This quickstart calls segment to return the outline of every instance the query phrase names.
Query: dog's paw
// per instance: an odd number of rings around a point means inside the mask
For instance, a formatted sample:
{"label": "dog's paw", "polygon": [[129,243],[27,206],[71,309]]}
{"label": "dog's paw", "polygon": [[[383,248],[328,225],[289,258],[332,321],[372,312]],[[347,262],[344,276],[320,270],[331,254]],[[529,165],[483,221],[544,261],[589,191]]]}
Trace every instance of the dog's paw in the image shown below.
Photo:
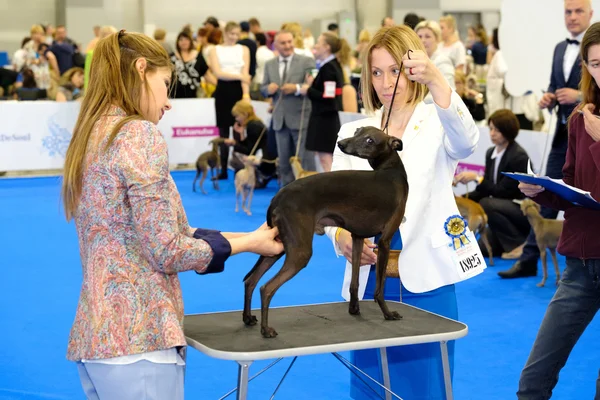
{"label": "dog's paw", "polygon": [[246,210],[246,214],[249,216],[252,216],[252,214],[250,210]]}
{"label": "dog's paw", "polygon": [[269,327],[261,327],[261,333],[264,338],[273,338],[277,336],[278,335],[277,333],[273,328]]}
{"label": "dog's paw", "polygon": [[403,318],[399,313],[395,311],[391,311],[389,314],[385,314],[384,316],[386,320],[399,320]]}
{"label": "dog's paw", "polygon": [[246,326],[253,326],[257,324],[257,318],[253,315],[243,315],[243,321]]}
{"label": "dog's paw", "polygon": [[354,315],[360,315],[360,309],[358,305],[358,304],[354,305],[350,305],[349,308],[349,314]]}
{"label": "dog's paw", "polygon": [[544,287],[545,285],[545,281],[543,281],[541,282],[535,285],[538,287]]}

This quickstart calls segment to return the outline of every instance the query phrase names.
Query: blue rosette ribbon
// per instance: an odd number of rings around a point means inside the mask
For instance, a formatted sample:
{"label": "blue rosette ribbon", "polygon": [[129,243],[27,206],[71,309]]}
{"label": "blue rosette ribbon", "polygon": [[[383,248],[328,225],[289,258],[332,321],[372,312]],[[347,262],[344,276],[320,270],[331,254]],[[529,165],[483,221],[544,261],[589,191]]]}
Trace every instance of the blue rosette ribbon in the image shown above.
{"label": "blue rosette ribbon", "polygon": [[446,233],[452,240],[452,246],[455,251],[471,242],[466,235],[466,229],[468,224],[465,218],[460,215],[453,215],[448,217],[444,224],[444,228]]}

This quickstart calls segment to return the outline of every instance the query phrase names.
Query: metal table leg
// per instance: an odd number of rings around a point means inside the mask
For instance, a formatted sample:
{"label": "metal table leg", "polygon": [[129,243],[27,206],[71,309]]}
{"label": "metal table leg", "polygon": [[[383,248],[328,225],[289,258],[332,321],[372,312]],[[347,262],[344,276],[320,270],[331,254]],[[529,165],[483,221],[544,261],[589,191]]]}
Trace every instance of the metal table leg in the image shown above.
{"label": "metal table leg", "polygon": [[249,368],[253,361],[238,361],[239,366],[238,369],[238,381],[237,400],[246,400],[248,392],[248,386]]}
{"label": "metal table leg", "polygon": [[449,359],[447,347],[447,341],[441,341],[440,343],[442,359],[443,368],[444,380],[446,395],[446,400],[453,400],[452,386],[449,362]]}
{"label": "metal table leg", "polygon": [[381,364],[383,380],[384,385],[389,391],[385,391],[386,400],[392,400],[391,391],[391,385],[389,372],[389,368],[387,354],[387,348],[380,348]]}

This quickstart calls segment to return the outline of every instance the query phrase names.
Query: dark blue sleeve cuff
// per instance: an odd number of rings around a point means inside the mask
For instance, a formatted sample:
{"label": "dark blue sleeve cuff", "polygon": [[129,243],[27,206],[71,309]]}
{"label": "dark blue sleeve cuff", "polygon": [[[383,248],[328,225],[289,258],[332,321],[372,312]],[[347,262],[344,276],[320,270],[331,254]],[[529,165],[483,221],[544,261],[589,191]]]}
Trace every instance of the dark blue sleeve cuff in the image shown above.
{"label": "dark blue sleeve cuff", "polygon": [[197,272],[199,274],[218,273],[223,271],[225,262],[231,254],[231,246],[227,239],[226,240],[219,231],[199,228],[194,233],[193,238],[201,239],[207,242],[213,251],[213,256],[211,261],[205,271],[201,273]]}

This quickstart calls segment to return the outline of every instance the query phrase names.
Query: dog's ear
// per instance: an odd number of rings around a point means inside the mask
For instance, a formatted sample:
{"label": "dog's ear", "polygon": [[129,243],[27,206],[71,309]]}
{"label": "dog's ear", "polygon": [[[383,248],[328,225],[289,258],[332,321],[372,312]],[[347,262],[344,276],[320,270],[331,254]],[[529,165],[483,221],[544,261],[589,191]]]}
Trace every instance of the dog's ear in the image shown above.
{"label": "dog's ear", "polygon": [[391,136],[388,138],[388,142],[390,146],[393,150],[400,151],[402,151],[403,147],[403,144],[401,140],[397,138]]}

